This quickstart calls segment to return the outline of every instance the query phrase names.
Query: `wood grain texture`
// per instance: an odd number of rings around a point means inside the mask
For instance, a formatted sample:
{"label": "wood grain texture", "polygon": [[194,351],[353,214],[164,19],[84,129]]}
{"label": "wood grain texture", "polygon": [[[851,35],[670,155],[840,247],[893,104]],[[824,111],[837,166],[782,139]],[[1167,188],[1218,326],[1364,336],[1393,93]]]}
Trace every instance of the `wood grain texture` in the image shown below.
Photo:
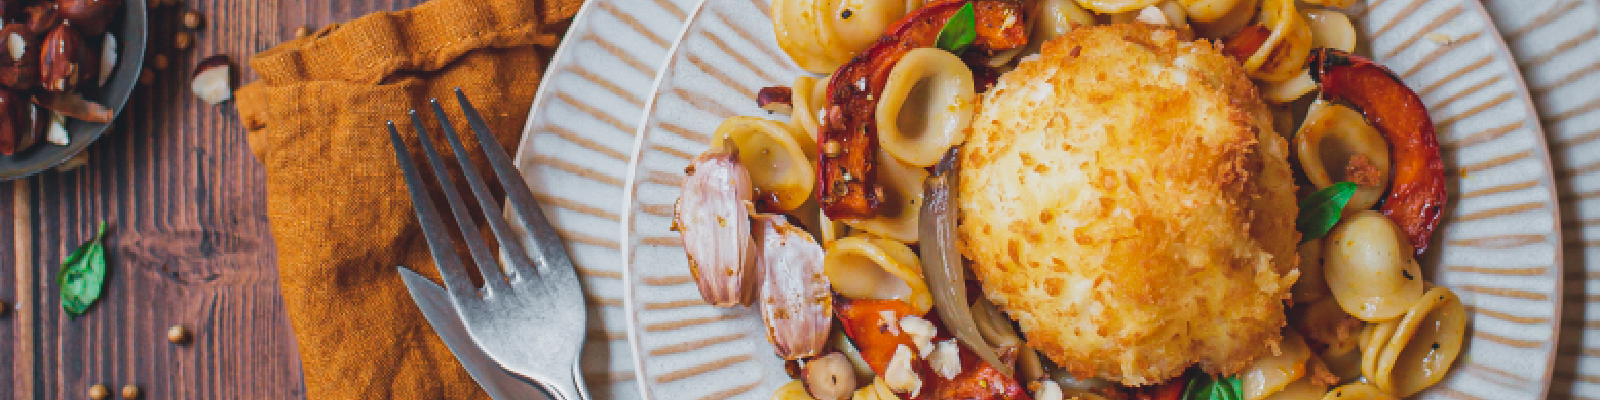
{"label": "wood grain texture", "polygon": [[[171,60],[169,69],[155,72],[155,84],[139,87],[112,130],[88,148],[89,165],[69,172],[47,171],[27,179],[0,184],[0,300],[9,305],[0,314],[0,387],[0,399],[30,400],[84,398],[88,387],[98,382],[115,390],[126,384],[138,384],[146,399],[304,399],[300,360],[278,290],[275,253],[265,215],[264,172],[249,150],[233,104],[207,105],[190,94],[188,80],[198,59],[215,54],[230,55],[240,70],[235,79],[241,83],[256,79],[245,63],[249,56],[291,38],[298,26],[317,28],[373,12],[408,8],[423,0],[187,0],[187,4],[151,10],[148,59],[163,53]],[[61,311],[53,279],[63,257],[89,237],[100,220],[113,225],[106,241],[111,268],[102,299],[85,316],[71,320]],[[170,47],[183,7],[197,10],[206,18],[192,49],[178,52]],[[184,346],[167,343],[165,330],[176,323],[191,329],[194,339]]]}

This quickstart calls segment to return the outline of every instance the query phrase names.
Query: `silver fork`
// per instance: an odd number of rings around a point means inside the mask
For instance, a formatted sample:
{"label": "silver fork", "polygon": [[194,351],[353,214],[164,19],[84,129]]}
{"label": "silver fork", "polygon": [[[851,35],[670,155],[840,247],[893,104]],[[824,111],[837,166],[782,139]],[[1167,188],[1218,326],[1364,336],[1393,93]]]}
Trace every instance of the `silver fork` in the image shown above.
{"label": "silver fork", "polygon": [[578,363],[586,328],[586,312],[581,288],[573,266],[558,235],[545,218],[522,177],[479,114],[458,87],[456,94],[468,122],[500,183],[504,186],[511,208],[531,235],[532,249],[525,248],[473,164],[437,99],[429,101],[471,190],[501,248],[505,263],[498,261],[482,237],[478,226],[469,213],[441,157],[431,143],[421,116],[413,109],[410,114],[417,136],[448,203],[470,253],[486,284],[480,288],[473,285],[455,247],[448,229],[432,201],[422,177],[392,120],[387,123],[396,155],[403,172],[419,222],[452,303],[473,341],[504,369],[533,380],[556,400],[589,400]]}

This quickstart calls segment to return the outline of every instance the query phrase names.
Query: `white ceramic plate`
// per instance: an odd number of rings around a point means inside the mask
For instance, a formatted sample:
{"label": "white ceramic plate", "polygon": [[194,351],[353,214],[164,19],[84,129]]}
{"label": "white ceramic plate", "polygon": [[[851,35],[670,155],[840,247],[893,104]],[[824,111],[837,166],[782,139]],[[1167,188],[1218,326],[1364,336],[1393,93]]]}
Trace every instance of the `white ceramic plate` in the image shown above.
{"label": "white ceramic plate", "polygon": [[581,366],[592,394],[598,399],[630,399],[639,397],[634,379],[632,353],[627,341],[619,241],[621,199],[637,122],[659,66],[663,64],[671,39],[676,37],[694,0],[621,1],[617,0],[590,0],[578,11],[564,41],[551,60],[528,117],[515,159],[551,222],[558,229],[579,271],[589,302],[588,333]]}
{"label": "white ceramic plate", "polygon": [[[1456,364],[1456,372],[1422,397],[1508,399],[1542,398],[1550,378],[1560,306],[1560,235],[1553,181],[1540,124],[1510,55],[1481,5],[1473,1],[1381,0],[1358,8],[1356,24],[1371,44],[1361,50],[1396,71],[1424,98],[1439,129],[1449,173],[1452,202],[1435,248],[1424,261],[1430,279],[1454,289],[1473,311],[1466,353]],[[632,165],[626,166],[625,208],[619,221],[625,316],[641,396],[650,399],[763,399],[788,378],[766,342],[758,315],[747,309],[717,309],[702,303],[688,271],[677,234],[668,230],[672,204],[689,158],[705,149],[708,136],[722,119],[734,115],[765,115],[752,100],[760,86],[785,85],[801,72],[774,43],[766,0],[708,0],[693,8],[645,105],[645,120],[636,133]],[[631,25],[667,24],[676,16],[668,12],[631,12]],[[1441,33],[1453,39],[1449,45],[1422,38],[1427,33]],[[661,42],[633,36],[628,44],[648,47]],[[570,162],[579,156],[551,155]]]}
{"label": "white ceramic plate", "polygon": [[1552,161],[1555,166],[1564,235],[1563,268],[1570,283],[1564,286],[1563,324],[1550,395],[1564,398],[1600,398],[1600,322],[1600,298],[1594,295],[1600,292],[1600,100],[1600,22],[1600,3],[1593,0],[1487,0],[1486,4],[1516,57],[1540,112],[1540,117],[1551,145]]}

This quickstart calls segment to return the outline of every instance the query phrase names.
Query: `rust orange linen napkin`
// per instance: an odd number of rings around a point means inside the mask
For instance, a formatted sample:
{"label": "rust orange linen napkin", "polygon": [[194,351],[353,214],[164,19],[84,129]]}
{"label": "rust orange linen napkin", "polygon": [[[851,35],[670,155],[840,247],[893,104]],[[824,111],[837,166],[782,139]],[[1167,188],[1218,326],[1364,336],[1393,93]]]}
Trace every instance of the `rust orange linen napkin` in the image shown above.
{"label": "rust orange linen napkin", "polygon": [[[372,14],[280,45],[252,57],[249,64],[261,78],[237,91],[237,103],[253,153],[266,167],[269,220],[277,245],[282,293],[300,350],[310,399],[487,399],[427,324],[400,280],[395,266],[407,266],[438,280],[415,217],[383,123],[392,120],[399,124],[417,160],[423,160],[406,111],[427,109],[427,99],[440,98],[456,127],[466,127],[451,90],[462,88],[508,149],[514,149],[546,62],[582,0],[435,0],[404,11]],[[444,143],[433,122],[434,143]]]}

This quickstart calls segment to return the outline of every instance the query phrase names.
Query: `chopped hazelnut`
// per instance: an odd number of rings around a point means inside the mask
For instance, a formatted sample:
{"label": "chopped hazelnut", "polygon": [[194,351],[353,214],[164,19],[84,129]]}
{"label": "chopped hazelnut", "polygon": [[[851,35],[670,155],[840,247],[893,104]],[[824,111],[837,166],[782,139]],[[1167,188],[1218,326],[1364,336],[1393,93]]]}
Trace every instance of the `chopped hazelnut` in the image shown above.
{"label": "chopped hazelnut", "polygon": [[104,400],[110,396],[109,390],[102,384],[93,384],[88,390],[88,396],[94,400]]}
{"label": "chopped hazelnut", "polygon": [[202,22],[201,14],[196,11],[191,10],[187,10],[183,15],[182,21],[185,28],[192,30],[200,29]]}
{"label": "chopped hazelnut", "polygon": [[189,334],[186,328],[181,325],[175,325],[170,327],[167,333],[167,337],[170,342],[176,344],[186,342],[189,338]]}
{"label": "chopped hazelnut", "polygon": [[151,67],[158,71],[165,70],[168,66],[168,61],[167,57],[163,54],[157,54],[152,57],[151,63]]}
{"label": "chopped hazelnut", "polygon": [[178,32],[174,35],[173,42],[174,47],[178,50],[186,50],[192,47],[194,39],[191,33],[185,32]]}
{"label": "chopped hazelnut", "polygon": [[132,400],[138,398],[140,394],[139,388],[135,385],[130,384],[124,386],[121,390],[121,395],[123,399],[128,400]]}
{"label": "chopped hazelnut", "polygon": [[783,86],[763,87],[758,93],[757,100],[759,106],[770,113],[777,113],[787,115],[791,114],[793,110],[792,99],[792,92],[791,88]]}

